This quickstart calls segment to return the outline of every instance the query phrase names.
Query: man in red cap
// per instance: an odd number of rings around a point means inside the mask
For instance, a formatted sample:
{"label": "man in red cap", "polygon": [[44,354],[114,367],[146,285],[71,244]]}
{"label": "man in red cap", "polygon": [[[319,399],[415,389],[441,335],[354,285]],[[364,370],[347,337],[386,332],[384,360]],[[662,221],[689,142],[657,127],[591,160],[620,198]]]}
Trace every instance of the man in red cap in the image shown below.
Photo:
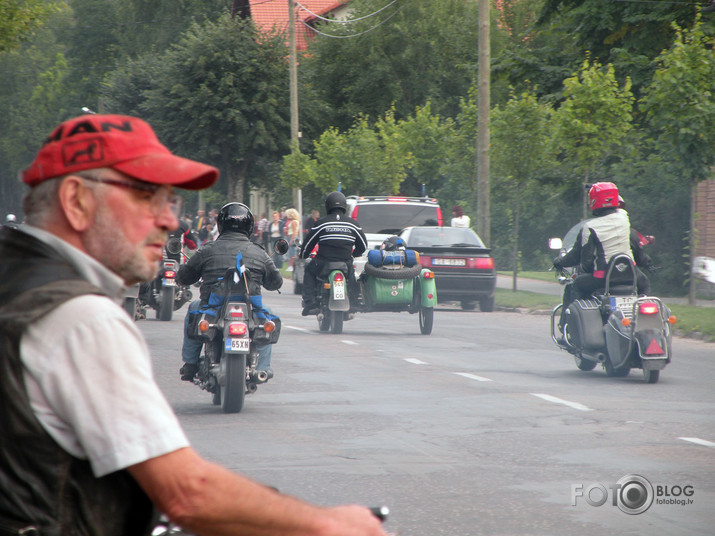
{"label": "man in red cap", "polygon": [[159,142],[149,124],[134,117],[114,115],[87,115],[67,121],[55,129],[21,178],[31,188],[24,201],[25,223],[17,228],[3,227],[0,233],[0,424],[0,525],[2,534],[44,534],[131,535],[148,534],[155,507],[185,528],[201,534],[371,536],[386,535],[368,509],[357,506],[319,508],[280,494],[201,458],[191,447],[175,415],[153,379],[148,348],[136,326],[117,302],[126,286],[155,277],[169,230],[177,228],[181,199],[172,188],[199,189],[211,186],[218,178],[218,169],[174,155]]}

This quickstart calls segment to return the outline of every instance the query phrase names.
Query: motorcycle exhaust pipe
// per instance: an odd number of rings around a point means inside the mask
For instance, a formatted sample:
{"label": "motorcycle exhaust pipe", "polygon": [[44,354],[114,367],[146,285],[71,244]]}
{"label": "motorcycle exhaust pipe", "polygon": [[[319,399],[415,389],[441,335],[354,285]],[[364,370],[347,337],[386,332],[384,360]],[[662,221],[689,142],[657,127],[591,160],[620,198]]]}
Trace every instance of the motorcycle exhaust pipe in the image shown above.
{"label": "motorcycle exhaust pipe", "polygon": [[250,376],[250,379],[256,382],[261,383],[268,381],[269,377],[269,375],[267,371],[262,370],[258,370],[256,371],[252,371],[249,376]]}

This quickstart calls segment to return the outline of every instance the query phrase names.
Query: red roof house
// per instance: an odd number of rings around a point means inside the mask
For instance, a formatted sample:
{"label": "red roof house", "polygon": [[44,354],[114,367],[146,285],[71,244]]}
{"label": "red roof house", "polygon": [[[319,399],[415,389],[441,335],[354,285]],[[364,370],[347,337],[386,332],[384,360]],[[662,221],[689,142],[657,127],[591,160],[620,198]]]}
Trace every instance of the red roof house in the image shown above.
{"label": "red roof house", "polygon": [[[308,42],[316,33],[305,24],[310,25],[318,21],[319,17],[332,18],[339,18],[341,11],[345,11],[348,0],[295,0],[296,11],[295,15],[296,25],[296,48],[300,51],[306,50]],[[289,19],[288,0],[250,0],[250,7],[251,17],[258,28],[267,31],[286,31]]]}

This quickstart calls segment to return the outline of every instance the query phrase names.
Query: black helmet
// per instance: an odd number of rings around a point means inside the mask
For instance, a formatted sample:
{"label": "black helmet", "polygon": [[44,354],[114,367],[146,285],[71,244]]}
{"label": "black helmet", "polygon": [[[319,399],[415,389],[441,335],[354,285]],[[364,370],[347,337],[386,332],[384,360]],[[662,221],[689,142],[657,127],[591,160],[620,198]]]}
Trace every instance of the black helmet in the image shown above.
{"label": "black helmet", "polygon": [[326,198],[325,203],[326,213],[329,214],[337,210],[339,210],[345,213],[347,209],[346,197],[340,192],[335,191],[329,194]]}
{"label": "black helmet", "polygon": [[396,251],[405,249],[405,244],[404,240],[400,237],[396,236],[390,236],[381,243],[380,249],[387,251]]}
{"label": "black helmet", "polygon": [[220,210],[217,219],[217,224],[220,235],[225,231],[231,231],[238,232],[250,237],[253,231],[255,222],[254,217],[250,210],[246,205],[236,202],[225,204]]}

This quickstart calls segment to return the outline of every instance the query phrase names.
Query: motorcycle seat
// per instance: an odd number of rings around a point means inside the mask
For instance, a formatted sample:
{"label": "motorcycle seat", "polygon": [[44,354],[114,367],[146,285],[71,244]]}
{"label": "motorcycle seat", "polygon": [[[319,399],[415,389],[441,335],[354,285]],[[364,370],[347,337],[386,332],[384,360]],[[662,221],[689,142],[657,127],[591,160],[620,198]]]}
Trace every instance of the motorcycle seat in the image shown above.
{"label": "motorcycle seat", "polygon": [[347,274],[349,267],[347,263],[343,261],[329,261],[324,263],[324,264],[319,275],[322,277],[326,277],[331,271],[336,270],[340,270]]}

